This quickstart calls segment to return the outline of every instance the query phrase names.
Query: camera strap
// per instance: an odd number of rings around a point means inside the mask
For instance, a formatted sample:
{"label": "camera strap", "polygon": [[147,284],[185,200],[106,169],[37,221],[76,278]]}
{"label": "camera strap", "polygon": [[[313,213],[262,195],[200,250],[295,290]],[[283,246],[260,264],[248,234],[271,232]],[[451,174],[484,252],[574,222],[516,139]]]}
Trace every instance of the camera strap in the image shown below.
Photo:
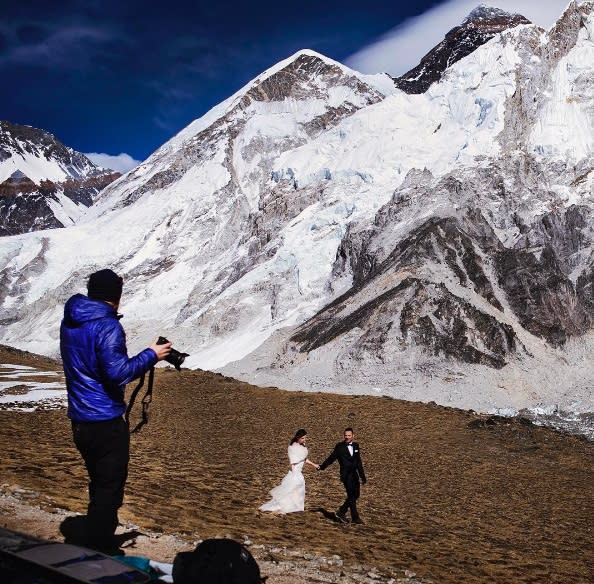
{"label": "camera strap", "polygon": [[[142,420],[129,432],[132,434],[140,430],[144,425],[148,423],[148,412],[152,397],[154,374],[155,369],[153,366],[149,372],[149,377],[146,391],[141,401],[142,405]],[[132,392],[128,406],[126,410],[125,417],[126,423],[130,429],[130,415],[137,397],[144,384],[145,378],[145,373],[140,378],[138,383]]]}

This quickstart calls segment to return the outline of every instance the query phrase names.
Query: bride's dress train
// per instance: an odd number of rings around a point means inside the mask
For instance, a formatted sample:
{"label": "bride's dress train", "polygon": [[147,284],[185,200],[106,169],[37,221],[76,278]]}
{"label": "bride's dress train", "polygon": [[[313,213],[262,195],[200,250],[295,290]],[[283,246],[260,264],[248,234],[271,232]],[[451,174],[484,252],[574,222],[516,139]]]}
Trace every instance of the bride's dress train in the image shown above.
{"label": "bride's dress train", "polygon": [[293,443],[288,449],[289,460],[292,465],[295,465],[293,469],[288,472],[277,487],[273,488],[270,492],[271,499],[260,507],[260,511],[267,511],[276,512],[281,514],[295,512],[304,511],[305,489],[305,480],[302,471],[303,467],[308,455],[308,451],[306,447],[297,443]]}

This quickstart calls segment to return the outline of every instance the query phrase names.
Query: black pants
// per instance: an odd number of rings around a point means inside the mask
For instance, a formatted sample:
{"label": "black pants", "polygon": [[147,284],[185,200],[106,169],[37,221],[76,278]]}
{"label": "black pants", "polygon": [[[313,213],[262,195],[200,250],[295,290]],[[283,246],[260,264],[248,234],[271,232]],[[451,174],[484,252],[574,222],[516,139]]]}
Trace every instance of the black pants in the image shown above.
{"label": "black pants", "polygon": [[130,437],[128,427],[122,417],[110,420],[98,422],[72,422],[73,439],[84,460],[89,477],[89,500],[87,516],[88,545],[96,549],[109,550],[115,547],[113,536],[118,524],[118,509],[123,504],[124,491],[128,470]]}
{"label": "black pants", "polygon": [[339,513],[343,515],[350,509],[351,516],[352,520],[358,520],[359,516],[356,505],[356,502],[360,495],[360,484],[358,475],[354,474],[349,474],[342,481],[346,491],[347,497],[346,499],[339,509]]}

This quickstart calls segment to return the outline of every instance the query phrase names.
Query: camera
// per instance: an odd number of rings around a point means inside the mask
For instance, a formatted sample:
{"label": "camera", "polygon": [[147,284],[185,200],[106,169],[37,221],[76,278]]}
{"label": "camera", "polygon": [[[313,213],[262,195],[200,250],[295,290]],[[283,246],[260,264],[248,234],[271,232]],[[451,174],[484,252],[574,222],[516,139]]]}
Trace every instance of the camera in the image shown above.
{"label": "camera", "polygon": [[[186,357],[190,355],[187,353],[180,352],[173,348],[172,347],[169,355],[164,360],[171,364],[179,371],[181,370],[181,367]],[[169,343],[170,341],[164,337],[160,336],[159,337],[156,344],[160,345]]]}

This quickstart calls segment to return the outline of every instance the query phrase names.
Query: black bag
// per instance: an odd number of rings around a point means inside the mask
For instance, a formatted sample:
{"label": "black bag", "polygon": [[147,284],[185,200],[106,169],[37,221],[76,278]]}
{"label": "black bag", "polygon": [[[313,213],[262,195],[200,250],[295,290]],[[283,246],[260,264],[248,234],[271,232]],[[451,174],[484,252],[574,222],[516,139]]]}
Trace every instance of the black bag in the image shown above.
{"label": "black bag", "polygon": [[193,552],[181,552],[177,554],[174,560],[172,573],[174,584],[260,584],[266,582],[261,576],[258,564],[248,550],[236,541],[228,539],[208,539],[199,544]]}

